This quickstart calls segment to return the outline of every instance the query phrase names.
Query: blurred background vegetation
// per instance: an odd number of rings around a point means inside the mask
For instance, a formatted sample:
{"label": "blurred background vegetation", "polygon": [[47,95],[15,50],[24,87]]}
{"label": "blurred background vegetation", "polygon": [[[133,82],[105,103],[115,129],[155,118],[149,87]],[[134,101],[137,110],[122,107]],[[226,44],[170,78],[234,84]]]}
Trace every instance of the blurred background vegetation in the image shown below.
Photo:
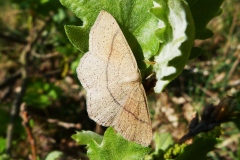
{"label": "blurred background vegetation", "polygon": [[[103,135],[104,129],[88,118],[85,103],[85,92],[82,88],[76,76],[75,69],[82,54],[77,51],[68,40],[64,31],[64,24],[82,25],[81,21],[60,4],[59,0],[27,0],[23,1],[15,0],[0,0],[0,7],[0,159],[31,159],[33,146],[39,159],[44,159],[50,154],[63,154],[66,159],[81,158],[87,160],[85,146],[79,146],[71,139],[71,135],[77,130],[91,130]],[[167,86],[162,94],[149,96],[149,105],[152,118],[153,132],[171,132],[176,141],[186,133],[188,123],[196,111],[201,112],[205,104],[212,103],[217,104],[224,96],[239,94],[240,84],[240,0],[225,0],[223,6],[223,13],[210,22],[209,27],[215,34],[212,38],[204,41],[196,41],[194,45],[202,47],[204,51],[197,59],[190,61],[180,76]],[[214,152],[208,153],[211,160],[237,160],[240,135],[238,127],[230,122],[223,125],[223,141]]]}

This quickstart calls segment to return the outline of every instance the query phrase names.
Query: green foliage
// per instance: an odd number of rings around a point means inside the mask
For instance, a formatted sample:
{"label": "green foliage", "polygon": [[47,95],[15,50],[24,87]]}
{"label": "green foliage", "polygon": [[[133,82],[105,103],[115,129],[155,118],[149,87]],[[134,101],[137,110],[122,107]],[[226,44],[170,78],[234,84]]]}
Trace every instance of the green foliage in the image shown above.
{"label": "green foliage", "polygon": [[11,159],[8,154],[0,154],[0,160],[10,160]]}
{"label": "green foliage", "polygon": [[169,146],[170,144],[171,146],[174,142],[170,133],[160,133],[162,134],[155,133],[153,139],[155,143],[155,150],[157,151],[161,150],[165,151]]}
{"label": "green foliage", "polygon": [[54,84],[50,83],[46,83],[40,79],[35,79],[37,80],[32,80],[31,83],[29,83],[26,93],[24,97],[24,101],[29,105],[31,105],[35,107],[43,108],[48,106],[49,105],[55,100],[61,96],[61,89]]}
{"label": "green foliage", "polygon": [[155,132],[153,138],[153,140],[155,144],[155,150],[150,154],[145,157],[145,160],[153,160],[155,159],[160,160],[164,160],[164,155],[169,147],[173,145],[174,143],[174,142],[170,133],[163,133],[159,134]]}
{"label": "green foliage", "polygon": [[0,119],[1,125],[0,130],[0,134],[4,134],[5,130],[7,129],[8,117],[9,116],[7,112],[1,108],[0,109]]}
{"label": "green foliage", "polygon": [[219,142],[216,138],[206,137],[201,137],[194,140],[193,144],[187,146],[183,148],[182,154],[181,154],[175,159],[178,160],[192,160],[190,159],[199,160],[205,160],[208,152],[212,151],[213,150],[215,145]]}
{"label": "green foliage", "polygon": [[[65,26],[65,30],[70,41],[76,48],[82,52],[88,52],[89,32],[100,10],[105,10],[112,14],[120,26],[136,58],[139,68],[141,69],[142,75],[146,75],[149,70],[156,73],[157,83],[154,89],[156,93],[161,92],[169,82],[176,78],[182,71],[189,59],[195,58],[201,54],[202,50],[197,48],[193,48],[193,43],[194,39],[206,39],[213,35],[211,31],[206,28],[207,23],[214,17],[220,14],[220,6],[223,1],[212,1],[210,4],[205,1],[161,0],[155,0],[153,6],[151,1],[131,1],[123,0],[104,1],[92,0],[88,1],[66,0],[60,0],[60,2],[74,13],[79,18],[83,21],[83,26],[75,26],[69,25]],[[139,154],[139,158],[146,154],[147,150],[140,151],[142,148],[132,142],[128,142],[115,133],[111,127],[106,131],[103,139],[96,134],[86,131],[77,133],[72,137],[80,144],[87,145],[89,158],[92,159],[124,159],[133,154],[133,150],[138,151],[135,155]],[[191,155],[199,155],[198,158],[206,158],[206,154],[211,151],[217,142],[216,138],[198,138],[192,145],[186,146],[185,144],[181,145],[175,145],[172,149],[170,148],[165,156],[169,158],[172,154],[179,159],[183,159]],[[163,134],[159,135],[155,134],[154,139],[156,147],[155,151],[144,158],[148,159],[152,159],[156,158],[163,159],[164,154],[169,147],[174,144],[170,134]],[[148,64],[143,63],[144,58],[150,61],[155,61],[153,67]],[[204,17],[199,13],[204,9]],[[199,152],[200,147],[206,147]],[[124,149],[119,150],[120,147]]]}
{"label": "green foliage", "polygon": [[63,156],[63,152],[59,151],[53,151],[51,152],[50,152],[47,156],[45,160],[50,160],[61,159]]}
{"label": "green foliage", "polygon": [[[155,6],[153,7],[151,1],[120,1],[116,0],[109,2],[105,1],[105,2],[95,0],[87,1],[87,2],[72,0],[60,0],[62,4],[68,8],[80,18],[84,21],[84,26],[64,26],[69,39],[75,47],[79,49],[82,52],[88,52],[88,46],[89,32],[100,10],[105,10],[111,13],[118,22],[134,54],[138,64],[138,66],[141,70],[143,76],[147,75],[150,71],[145,69],[150,66],[143,63],[144,59],[150,60],[154,59],[155,63],[150,69],[156,73],[157,82],[154,91],[159,94],[164,89],[166,85],[178,76],[182,71],[188,60],[195,58],[202,53],[202,49],[192,48],[194,38],[209,38],[213,33],[206,28],[206,24],[214,17],[220,14],[220,10],[219,7],[222,1],[214,1],[209,4],[207,3],[195,1],[191,1],[189,6],[184,0],[166,0],[168,1],[158,0],[155,1]],[[203,7],[206,12],[204,12],[204,18],[198,18],[201,16],[198,11],[202,11]],[[214,5],[214,10],[209,8]],[[199,10],[195,10],[196,5]],[[153,15],[149,14],[149,9]],[[207,9],[205,5],[209,5]],[[200,7],[196,4],[201,4]]]}
{"label": "green foliage", "polygon": [[27,0],[19,2],[18,0],[12,0],[13,3],[17,3],[20,8],[20,9],[25,10],[26,10],[30,9],[34,11],[34,14],[36,14],[44,16],[48,15],[50,11],[52,11],[57,12],[57,11],[61,6],[58,0],[38,0],[40,1],[32,0]]}
{"label": "green foliage", "polygon": [[136,160],[143,159],[146,154],[150,151],[150,148],[146,147],[144,147],[136,143],[125,140],[120,134],[115,132],[110,126],[106,131],[103,138],[95,133],[90,131],[77,132],[77,134],[73,135],[73,138],[80,144],[82,144],[87,145],[87,149],[88,149],[87,153],[90,159],[98,160],[107,160],[111,159],[118,160],[127,160],[131,159],[132,160]]}
{"label": "green foliage", "polygon": [[103,138],[103,137],[94,132],[90,131],[80,131],[82,132],[77,132],[77,134],[74,134],[72,137],[75,141],[81,145],[87,145],[91,143],[95,142],[99,144],[102,142]]}
{"label": "green foliage", "polygon": [[0,160],[8,160],[11,158],[6,154],[4,154],[4,152],[6,148],[6,139],[2,137],[0,137]]}
{"label": "green foliage", "polygon": [[206,159],[207,153],[213,150],[215,145],[220,142],[217,138],[212,135],[206,134],[205,136],[201,137],[199,136],[194,139],[193,143],[189,145],[185,144],[174,144],[172,137],[170,133],[160,133],[162,134],[155,133],[153,138],[155,145],[155,149],[151,154],[146,155],[150,150],[150,148],[139,145],[134,142],[130,142],[124,139],[120,134],[115,132],[112,127],[109,127],[105,133],[103,137],[99,135],[94,132],[88,131],[84,131],[78,132],[71,137],[79,144],[82,145],[87,145],[87,149],[88,149],[87,153],[90,159],[114,159],[118,160],[127,159],[135,159],[156,160],[162,160],[169,159],[184,160],[193,159],[202,160]]}
{"label": "green foliage", "polygon": [[180,144],[182,145],[176,144],[172,147],[165,153],[164,158],[167,159],[173,159],[177,157],[182,153],[184,149],[187,145],[185,144]]}
{"label": "green foliage", "polygon": [[213,150],[215,145],[219,142],[216,138],[206,137],[199,137],[195,139],[192,144],[189,145],[185,144],[175,144],[166,151],[164,155],[164,159],[168,159],[183,160],[189,160],[193,159],[200,160],[205,160],[207,157],[207,153]]}
{"label": "green foliage", "polygon": [[174,143],[170,134],[171,133],[163,133],[159,134],[155,133],[154,138],[154,142],[156,147],[154,152],[153,152],[145,157],[145,160],[164,160],[168,159],[183,160],[189,160],[194,159],[201,160],[205,160],[208,153],[209,152],[213,150],[215,145],[220,142],[217,138],[212,135],[210,136],[209,137],[207,133],[205,136],[197,136],[194,140],[192,144],[188,145],[184,143],[182,144],[174,144]]}
{"label": "green foliage", "polygon": [[[0,135],[3,135],[1,136],[5,135],[7,128],[7,126],[9,122],[9,113],[7,113],[3,105],[0,102]],[[25,132],[24,128],[22,128],[21,119],[18,117],[15,123],[15,130],[12,132],[15,134],[19,134],[23,135]],[[3,141],[5,140],[0,138],[1,144],[5,143]],[[1,150],[0,148],[0,152],[1,154]],[[4,144],[5,146],[6,144],[6,143]],[[9,107],[8,105],[7,107]]]}
{"label": "green foliage", "polygon": [[[99,11],[102,9],[109,11],[117,20],[134,53],[144,78],[148,73],[153,71],[153,67],[143,63],[143,58],[154,62],[156,57],[161,57],[168,56],[162,63],[155,63],[160,67],[155,69],[159,74],[163,70],[168,76],[162,74],[158,80],[164,86],[181,73],[182,67],[186,64],[188,59],[193,59],[202,54],[204,49],[198,48],[191,48],[191,41],[185,42],[194,36],[195,39],[205,39],[212,36],[213,32],[206,28],[207,23],[212,19],[221,13],[220,6],[224,0],[185,0],[187,4],[184,1],[156,0],[153,7],[151,0],[142,1],[140,0],[111,0],[107,1],[91,0],[82,1],[78,0],[73,1],[67,0],[62,2],[65,6],[70,8],[81,20],[76,18],[61,5],[58,0],[26,0],[22,1],[16,0],[0,0],[1,16],[0,22],[1,34],[0,43],[2,43],[0,48],[1,70],[2,68],[1,77],[10,76],[21,67],[18,62],[21,52],[21,48],[25,47],[29,39],[34,39],[35,36],[39,36],[37,43],[32,45],[31,50],[30,63],[27,67],[30,71],[28,76],[32,78],[28,82],[24,100],[31,111],[33,107],[41,108],[47,115],[46,117],[58,119],[64,121],[72,122],[73,112],[79,119],[73,121],[82,123],[84,129],[94,127],[91,123],[86,122],[86,113],[79,115],[79,101],[72,101],[71,97],[58,87],[55,83],[62,85],[62,78],[67,75],[76,78],[74,74],[79,60],[83,53],[78,54],[76,49],[70,45],[65,35],[63,24],[69,24],[81,26],[66,26],[66,31],[70,40],[77,48],[85,53],[88,49],[88,33]],[[199,59],[201,63],[194,62],[194,67],[190,66],[191,69],[197,69],[198,73],[183,78],[183,82],[192,83],[184,88],[190,91],[186,92],[192,99],[194,105],[200,101],[204,101],[210,97],[201,91],[207,89],[213,93],[219,92],[218,95],[220,97],[227,92],[229,78],[225,78],[224,82],[218,81],[212,83],[219,73],[228,73],[236,59],[233,53],[238,46],[239,32],[235,32],[233,12],[235,7],[229,4],[224,6],[224,11],[230,8],[231,12],[228,12],[226,17],[222,19],[221,25],[228,26],[224,28],[224,32],[219,35],[230,36],[227,46],[228,46],[229,56],[224,57],[218,54],[223,53],[215,50],[220,48],[219,43],[211,45],[211,48],[215,48],[211,53],[217,53],[218,55],[214,60],[217,64],[212,63],[214,70],[202,65],[202,59]],[[159,134],[155,134],[153,138],[155,148],[152,152],[145,156],[145,159],[151,159],[163,160],[165,155],[169,153],[182,159],[193,156],[198,154],[205,159],[208,151],[213,150],[212,147],[220,130],[214,130],[202,135],[205,137],[196,138],[192,145],[188,146],[184,146],[175,145],[169,133]],[[120,143],[115,140],[116,136],[110,136],[106,139],[92,132],[85,132],[78,132],[74,138],[80,144],[84,144],[88,145],[94,142],[90,154],[100,154],[109,153],[108,150],[115,153],[121,153],[122,155],[133,154],[138,147],[133,147],[126,152],[125,145],[131,142],[123,141],[123,147],[114,143]],[[0,106],[0,132],[1,136],[0,141],[0,158],[1,160],[14,158],[2,153],[5,149],[6,139],[1,137],[6,136],[6,129],[9,122],[12,103],[16,100],[16,87],[20,88],[21,79],[19,77],[10,87],[10,96],[8,95],[7,99],[1,99]],[[14,121],[13,142],[13,155],[20,156],[13,159],[26,159],[30,153],[29,144],[24,141],[27,137],[21,123],[22,119],[18,118]],[[54,124],[47,127],[47,131],[44,130],[46,122],[41,123],[39,128],[38,119],[31,119],[30,124],[33,128],[37,142],[45,136],[38,136],[40,131],[48,138],[47,142],[51,142],[57,138],[54,144],[58,145],[66,130],[55,135],[54,129],[58,131],[60,127]],[[181,45],[177,48],[181,54],[179,57],[179,64],[172,60],[177,58],[173,51],[163,52],[168,44],[176,45],[174,36],[178,36],[175,31],[182,29],[177,27],[186,26],[182,40],[177,42]],[[50,59],[50,64],[54,64],[54,68],[40,69],[49,59],[42,59],[34,55],[35,52],[41,56],[43,56],[57,52],[61,57],[54,57]],[[226,124],[228,134],[238,134],[240,127],[239,113],[233,120],[235,125],[230,126]],[[194,34],[190,34],[189,30],[189,26],[183,25],[186,21],[192,24],[191,19],[191,15],[194,23]],[[57,151],[49,152],[47,159],[53,159],[63,154]],[[59,75],[53,74],[51,78],[45,76],[50,72],[61,69],[65,69]],[[45,27],[43,32],[38,35],[39,30],[47,18],[52,18]],[[175,18],[183,18],[175,25],[170,20],[171,15]],[[5,14],[4,4],[11,5],[9,14]],[[240,159],[240,145],[238,145],[238,158],[234,155],[232,159]],[[201,70],[210,70],[211,73],[206,75],[201,74]],[[236,126],[239,127],[237,131],[228,129]],[[53,114],[50,107],[52,106],[57,115]],[[170,75],[171,68],[177,71]],[[233,30],[232,36],[229,32],[230,26]],[[14,37],[20,40],[20,42],[10,39]],[[145,150],[137,155],[145,155]],[[221,44],[221,50],[227,49]],[[81,108],[86,103],[81,101]],[[182,15],[187,12],[188,18]],[[37,149],[42,147],[38,142]],[[39,79],[35,77],[38,76],[46,79]],[[6,90],[5,89],[1,91],[1,96]],[[45,156],[45,152],[38,153]],[[240,105],[238,105],[238,113],[240,110]],[[192,50],[189,56],[189,48]],[[237,66],[236,70],[237,74],[239,70]],[[236,79],[239,76],[231,76]],[[198,88],[199,84],[204,88]],[[43,115],[39,111],[37,115]],[[107,145],[111,142],[112,142],[109,148]],[[5,36],[11,40],[4,39]],[[4,18],[10,21],[3,21]],[[159,3],[163,7],[158,7]],[[112,151],[111,146],[115,146]],[[209,61],[203,64],[209,64]],[[175,4],[179,7],[170,4]],[[204,140],[204,143],[199,140]],[[28,35],[33,32],[34,34]]]}
{"label": "green foliage", "polygon": [[223,1],[224,0],[210,0],[212,1],[206,0],[186,0],[186,1],[188,4],[191,11],[195,26],[195,39],[206,39],[212,36],[213,36],[213,32],[206,28],[206,26],[209,22],[211,20],[215,17],[221,14],[221,10],[220,7]]}
{"label": "green foliage", "polygon": [[233,121],[238,129],[239,131],[240,129],[240,118],[237,118],[233,120]]}
{"label": "green foliage", "polygon": [[153,7],[152,12],[158,19],[164,25],[156,31],[156,34],[162,43],[159,51],[155,57],[155,63],[153,67],[156,74],[157,82],[154,91],[159,94],[164,89],[167,84],[178,76],[182,71],[189,58],[190,53],[193,43],[195,31],[193,20],[188,5],[184,1],[178,0],[174,0],[176,1],[171,0],[163,1],[159,0],[155,2],[160,6]]}
{"label": "green foliage", "polygon": [[84,22],[82,26],[71,26],[67,25],[65,28],[67,35],[72,44],[82,52],[88,52],[89,34],[90,29],[94,22],[100,10],[105,10],[112,14],[117,21],[121,28],[134,54],[140,69],[144,69],[147,67],[143,62],[144,59],[148,59],[154,55],[157,51],[159,46],[159,42],[156,37],[154,33],[157,28],[157,19],[151,14],[147,11],[152,7],[152,1],[150,0],[143,1],[141,0],[132,1],[126,0],[121,1],[117,0],[107,1],[91,0],[87,1],[69,0],[60,0],[60,2],[74,13],[78,17]]}
{"label": "green foliage", "polygon": [[[188,4],[192,14],[193,19],[195,26],[195,39],[205,39],[209,38],[213,36],[213,32],[210,30],[206,28],[207,24],[215,17],[221,14],[221,10],[220,7],[223,1],[224,0],[211,0],[213,1],[205,0],[186,0]],[[201,48],[193,47],[190,55],[189,59],[193,59],[197,57],[203,53],[202,49]]]}
{"label": "green foliage", "polygon": [[223,131],[221,127],[219,126],[215,126],[217,127],[213,127],[215,128],[209,131],[209,132],[203,133],[201,134],[205,137],[212,137],[210,138],[220,137],[223,133]]}
{"label": "green foliage", "polygon": [[6,146],[5,147],[6,141],[6,139],[2,137],[0,137],[0,154],[4,151]]}
{"label": "green foliage", "polygon": [[[205,160],[208,152],[212,151],[217,143],[219,143],[219,139],[218,141],[217,138],[212,135],[210,136],[206,135],[202,137],[199,136],[195,138],[192,144],[188,145],[184,143],[182,144],[174,144],[172,138],[170,134],[161,134],[159,135],[155,134],[154,139],[155,145],[156,143],[156,148],[154,153],[150,154],[152,158],[148,158],[148,160],[155,160],[153,159],[160,160],[171,159],[182,160],[190,159],[188,158],[193,156],[190,155],[194,155],[194,159],[201,160]],[[158,152],[155,151],[159,150],[158,151]]]}

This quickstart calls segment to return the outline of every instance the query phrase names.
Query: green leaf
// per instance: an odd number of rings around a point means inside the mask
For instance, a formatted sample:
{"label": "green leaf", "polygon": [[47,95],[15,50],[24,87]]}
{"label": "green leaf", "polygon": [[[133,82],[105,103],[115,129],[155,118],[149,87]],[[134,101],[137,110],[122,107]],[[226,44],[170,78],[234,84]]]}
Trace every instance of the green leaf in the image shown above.
{"label": "green leaf", "polygon": [[6,148],[6,139],[2,137],[0,137],[0,153],[2,153]]}
{"label": "green leaf", "polygon": [[142,146],[134,142],[130,142],[126,140],[118,133],[116,133],[112,127],[109,127],[106,131],[102,141],[102,137],[93,132],[87,131],[81,132],[83,133],[79,132],[77,134],[73,135],[73,138],[80,144],[86,144],[88,149],[87,153],[90,159],[98,160],[111,160],[109,159],[118,160],[138,160],[143,159],[146,154],[150,151],[150,148]]}
{"label": "green leaf", "polygon": [[65,26],[65,30],[69,39],[72,44],[82,52],[87,52],[88,50],[89,32],[91,27],[94,23],[98,14],[102,10],[109,12],[116,19],[126,38],[134,54],[140,69],[146,69],[146,64],[142,61],[154,56],[159,48],[159,41],[154,33],[157,28],[157,18],[150,13],[149,12],[150,8],[152,8],[153,4],[152,0],[114,0],[108,1],[90,0],[86,1],[72,0],[60,0],[61,3],[69,9],[79,18],[84,22],[82,26],[73,26],[69,25]]}
{"label": "green leaf", "polygon": [[190,159],[199,160],[203,160],[207,159],[206,157],[207,153],[211,151],[215,148],[214,146],[219,142],[216,138],[202,137],[195,140],[194,140],[193,144],[186,146],[183,150],[182,154],[181,154],[175,159],[178,160],[192,160]]}
{"label": "green leaf", "polygon": [[189,60],[191,60],[196,58],[201,55],[204,51],[200,48],[196,47],[193,47],[190,54]]}
{"label": "green leaf", "polygon": [[220,7],[223,1],[224,0],[186,0],[188,3],[191,11],[195,26],[195,33],[196,31],[195,39],[206,39],[212,36],[214,34],[210,30],[206,28],[207,23],[212,19],[217,16],[221,14],[222,11],[221,11]]}
{"label": "green leaf", "polygon": [[50,152],[47,156],[45,160],[52,160],[61,159],[63,156],[64,155],[63,152],[59,151],[54,151]]}
{"label": "green leaf", "polygon": [[169,147],[169,146],[173,144],[174,142],[170,133],[163,133],[159,134],[155,132],[153,139],[154,139],[155,145],[155,150],[161,150],[166,151]]}
{"label": "green leaf", "polygon": [[153,156],[152,157],[151,159],[155,159],[162,160],[167,149],[174,144],[174,142],[170,133],[163,133],[159,134],[156,132],[155,131],[153,138],[153,139],[155,143],[155,151],[149,156]]}
{"label": "green leaf", "polygon": [[100,143],[102,142],[103,138],[103,137],[94,132],[90,131],[80,131],[82,132],[77,132],[77,134],[72,135],[72,137],[78,144],[83,145],[89,145],[93,143],[101,144]]}
{"label": "green leaf", "polygon": [[156,63],[153,67],[156,74],[157,81],[156,85],[154,89],[156,93],[160,93],[164,89],[167,84],[178,76],[182,71],[189,58],[190,52],[193,45],[194,35],[195,31],[194,30],[194,25],[188,5],[182,0],[156,0],[156,6],[150,11],[158,18],[162,25],[162,30],[157,30],[156,34],[162,43],[160,49],[158,53],[155,57],[155,61]]}

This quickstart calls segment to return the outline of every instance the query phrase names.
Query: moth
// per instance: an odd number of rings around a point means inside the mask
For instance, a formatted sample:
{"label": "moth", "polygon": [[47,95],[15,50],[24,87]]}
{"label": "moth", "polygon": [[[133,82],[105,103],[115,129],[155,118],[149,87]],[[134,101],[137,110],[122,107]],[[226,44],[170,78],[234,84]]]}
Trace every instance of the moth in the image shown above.
{"label": "moth", "polygon": [[77,69],[78,78],[87,92],[86,99],[87,97],[87,110],[89,117],[102,126],[111,126],[125,138],[130,141],[133,141],[142,145],[147,146],[151,143],[152,137],[152,133],[151,122],[149,114],[148,105],[145,91],[141,82],[141,76],[134,56],[117,22],[111,14],[102,10],[99,14],[95,22],[90,31],[89,40],[89,50],[81,59]]}

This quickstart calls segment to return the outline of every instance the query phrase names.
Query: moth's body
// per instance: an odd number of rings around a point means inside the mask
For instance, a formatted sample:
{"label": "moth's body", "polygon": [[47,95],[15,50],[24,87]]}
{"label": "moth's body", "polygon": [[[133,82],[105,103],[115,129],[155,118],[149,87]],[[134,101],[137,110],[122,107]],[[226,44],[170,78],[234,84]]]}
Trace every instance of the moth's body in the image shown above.
{"label": "moth's body", "polygon": [[149,115],[146,95],[143,87],[141,83],[141,78],[135,58],[123,34],[116,21],[112,16],[112,15],[105,11],[101,11],[90,32],[89,41],[89,51],[83,56],[77,69],[78,77],[87,92],[87,110],[90,117],[99,124],[105,126],[111,126],[121,134],[128,140],[136,142],[146,146],[150,144],[152,137],[151,121]]}

